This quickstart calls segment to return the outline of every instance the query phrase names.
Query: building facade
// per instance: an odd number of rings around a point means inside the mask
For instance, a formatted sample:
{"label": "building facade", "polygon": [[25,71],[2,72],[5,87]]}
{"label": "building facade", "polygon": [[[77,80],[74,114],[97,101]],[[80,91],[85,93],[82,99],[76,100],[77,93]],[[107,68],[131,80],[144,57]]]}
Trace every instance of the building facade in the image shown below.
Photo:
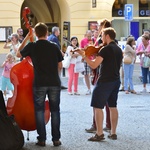
{"label": "building facade", "polygon": [[[50,33],[52,26],[59,26],[61,33],[60,39],[62,47],[64,42],[63,38],[68,39],[72,36],[76,36],[79,38],[79,42],[84,36],[86,30],[96,28],[95,23],[99,20],[106,18],[112,21],[113,26],[117,32],[117,38],[118,40],[122,39],[130,34],[130,30],[131,22],[138,22],[138,31],[141,35],[143,28],[149,28],[149,21],[148,19],[149,13],[147,9],[141,10],[141,15],[138,14],[139,8],[139,0],[82,0],[0,0],[0,40],[0,53],[4,53],[7,51],[2,48],[4,43],[6,39],[11,33],[16,31],[19,27],[23,28],[26,34],[28,30],[24,25],[22,18],[23,17],[22,13],[25,7],[29,7],[31,11],[30,16],[33,26],[38,22],[43,22],[47,24],[49,28]],[[133,4],[134,6],[133,21],[125,21],[123,15],[124,11],[123,9],[125,4]],[[148,16],[144,16],[140,16],[143,14],[147,14]],[[147,0],[148,6],[149,8],[149,0]],[[116,13],[112,12],[116,11]]]}

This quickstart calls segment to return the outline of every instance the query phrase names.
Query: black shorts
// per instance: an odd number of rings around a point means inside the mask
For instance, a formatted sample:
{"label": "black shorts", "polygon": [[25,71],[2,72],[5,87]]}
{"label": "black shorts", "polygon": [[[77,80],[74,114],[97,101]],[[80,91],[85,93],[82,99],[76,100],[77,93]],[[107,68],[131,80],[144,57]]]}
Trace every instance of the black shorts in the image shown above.
{"label": "black shorts", "polygon": [[109,107],[116,107],[117,105],[118,94],[120,85],[120,79],[117,80],[112,82],[104,82],[106,83],[100,82],[98,81],[93,90],[92,95],[91,106],[97,108],[103,109],[107,102]]}

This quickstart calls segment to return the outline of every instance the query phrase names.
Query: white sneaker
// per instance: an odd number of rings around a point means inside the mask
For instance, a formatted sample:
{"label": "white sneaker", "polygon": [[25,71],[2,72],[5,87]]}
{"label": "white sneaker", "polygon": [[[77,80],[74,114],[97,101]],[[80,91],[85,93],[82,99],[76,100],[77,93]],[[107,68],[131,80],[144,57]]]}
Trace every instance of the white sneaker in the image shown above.
{"label": "white sneaker", "polygon": [[4,96],[4,100],[7,101],[8,100],[7,96]]}
{"label": "white sneaker", "polygon": [[86,93],[86,95],[90,95],[91,94],[91,90],[88,90]]}
{"label": "white sneaker", "polygon": [[77,92],[74,92],[74,95],[81,95]]}
{"label": "white sneaker", "polygon": [[6,90],[6,94],[9,94],[10,93],[9,90]]}
{"label": "white sneaker", "polygon": [[72,92],[68,92],[68,95],[73,95],[73,93]]}
{"label": "white sneaker", "polygon": [[146,93],[148,91],[144,88],[141,92],[142,93]]}
{"label": "white sneaker", "polygon": [[83,78],[83,84],[86,85],[85,78]]}

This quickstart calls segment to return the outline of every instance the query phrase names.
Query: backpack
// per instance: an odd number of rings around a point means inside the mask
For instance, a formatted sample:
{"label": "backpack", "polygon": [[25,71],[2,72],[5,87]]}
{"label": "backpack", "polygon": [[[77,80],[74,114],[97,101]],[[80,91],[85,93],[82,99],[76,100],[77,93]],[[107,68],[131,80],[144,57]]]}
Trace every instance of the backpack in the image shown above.
{"label": "backpack", "polygon": [[21,130],[17,124],[14,119],[14,115],[8,116],[6,109],[4,100],[2,91],[0,91],[0,150],[19,150],[23,147],[24,143],[24,138],[23,134]]}

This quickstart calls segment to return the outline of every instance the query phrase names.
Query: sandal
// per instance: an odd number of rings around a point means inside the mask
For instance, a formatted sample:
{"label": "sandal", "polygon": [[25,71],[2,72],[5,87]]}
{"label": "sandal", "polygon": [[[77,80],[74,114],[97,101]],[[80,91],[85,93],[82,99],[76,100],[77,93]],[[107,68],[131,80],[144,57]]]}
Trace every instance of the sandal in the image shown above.
{"label": "sandal", "polygon": [[99,136],[96,134],[94,134],[96,135],[88,139],[88,141],[97,141],[97,142],[101,141],[105,139],[104,136],[104,134],[103,134]]}
{"label": "sandal", "polygon": [[131,90],[132,95],[133,94],[137,94],[137,92],[133,90]]}
{"label": "sandal", "polygon": [[129,94],[129,92],[127,91],[125,91],[125,94]]}
{"label": "sandal", "polygon": [[109,137],[108,138],[113,140],[117,140],[117,135],[115,134],[111,134],[107,136]]}

